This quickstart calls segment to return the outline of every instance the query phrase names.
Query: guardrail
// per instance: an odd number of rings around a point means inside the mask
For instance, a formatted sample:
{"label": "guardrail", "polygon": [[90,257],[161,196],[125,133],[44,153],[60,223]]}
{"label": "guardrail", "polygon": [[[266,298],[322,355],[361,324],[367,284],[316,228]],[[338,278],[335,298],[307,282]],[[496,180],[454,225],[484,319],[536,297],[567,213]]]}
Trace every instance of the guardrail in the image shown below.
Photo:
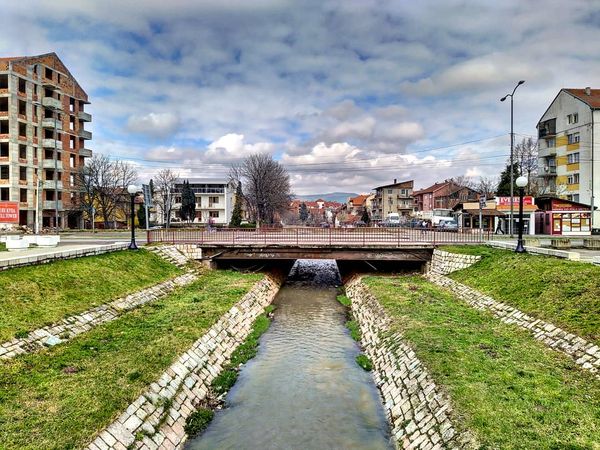
{"label": "guardrail", "polygon": [[488,231],[480,232],[446,231],[428,228],[402,228],[365,227],[361,228],[275,228],[245,229],[223,228],[201,229],[169,229],[147,230],[147,243],[171,243],[229,245],[310,245],[330,246],[359,245],[402,246],[421,243],[432,244],[479,243],[492,239],[493,235]]}

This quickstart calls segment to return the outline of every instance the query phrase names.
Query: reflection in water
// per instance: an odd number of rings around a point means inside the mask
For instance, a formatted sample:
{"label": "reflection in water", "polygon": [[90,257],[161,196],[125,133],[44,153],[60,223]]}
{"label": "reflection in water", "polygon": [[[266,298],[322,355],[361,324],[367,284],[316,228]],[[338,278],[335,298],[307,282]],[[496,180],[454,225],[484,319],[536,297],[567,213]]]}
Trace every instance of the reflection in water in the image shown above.
{"label": "reflection in water", "polygon": [[292,270],[288,281],[276,298],[275,318],[269,330],[262,336],[258,355],[243,368],[237,382],[226,398],[227,408],[216,413],[215,418],[203,435],[187,444],[187,449],[390,449],[387,424],[377,391],[369,373],[363,371],[353,360],[360,351],[344,327],[345,309],[335,299],[339,276],[334,261],[298,261]]}

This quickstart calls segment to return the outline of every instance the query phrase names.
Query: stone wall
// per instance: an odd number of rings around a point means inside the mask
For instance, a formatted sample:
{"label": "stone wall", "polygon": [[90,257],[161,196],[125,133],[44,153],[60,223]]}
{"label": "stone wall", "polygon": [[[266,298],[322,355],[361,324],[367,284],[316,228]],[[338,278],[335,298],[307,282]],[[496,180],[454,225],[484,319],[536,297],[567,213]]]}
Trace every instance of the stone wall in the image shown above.
{"label": "stone wall", "polygon": [[429,270],[443,275],[451,273],[458,270],[464,269],[481,260],[481,256],[458,254],[434,249],[433,256],[430,265]]}
{"label": "stone wall", "polygon": [[34,352],[47,347],[56,345],[69,340],[103,323],[109,322],[115,319],[124,312],[138,307],[162,297],[173,291],[176,287],[186,285],[197,279],[197,275],[193,273],[186,274],[166,281],[103,305],[98,306],[79,314],[68,317],[57,323],[30,332],[27,337],[19,338],[0,344],[0,359],[9,359],[22,354]]}
{"label": "stone wall", "polygon": [[415,353],[405,341],[400,333],[390,331],[390,319],[377,300],[359,278],[355,277],[346,286],[346,294],[352,301],[351,306],[353,314],[361,328],[364,351],[373,363],[374,369],[373,373],[375,382],[380,390],[396,446],[400,448],[421,449],[468,448],[471,444],[471,437],[467,434],[459,434],[453,425],[450,417],[451,407],[450,401],[435,383]]}
{"label": "stone wall", "polygon": [[196,244],[176,244],[175,247],[183,254],[189,259],[194,260],[202,260],[202,249]]}
{"label": "stone wall", "polygon": [[476,290],[442,275],[431,272],[426,277],[432,282],[451,291],[458,297],[476,309],[489,311],[503,322],[509,324],[513,324],[525,329],[532,333],[535,339],[539,340],[551,348],[562,352],[573,358],[578,365],[594,373],[600,373],[600,350],[598,346],[560,328],[552,324],[532,317],[515,308],[500,302]]}
{"label": "stone wall", "polygon": [[169,368],[110,425],[95,438],[88,448],[92,450],[133,448],[138,449],[173,449],[180,448],[187,438],[184,429],[186,419],[206,397],[213,379],[217,376],[229,359],[232,353],[247,337],[255,320],[273,300],[283,280],[280,275],[267,275],[260,281],[235,305],[226,313]]}

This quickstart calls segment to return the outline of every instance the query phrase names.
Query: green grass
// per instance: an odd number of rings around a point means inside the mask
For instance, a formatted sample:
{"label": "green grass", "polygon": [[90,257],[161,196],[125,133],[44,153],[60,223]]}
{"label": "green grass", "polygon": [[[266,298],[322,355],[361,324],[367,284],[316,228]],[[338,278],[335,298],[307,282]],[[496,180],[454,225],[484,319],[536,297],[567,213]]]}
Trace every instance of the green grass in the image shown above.
{"label": "green grass", "polygon": [[211,384],[212,390],[217,396],[226,393],[231,389],[237,380],[238,374],[238,368],[240,364],[244,364],[248,361],[256,356],[258,349],[260,336],[268,330],[270,324],[270,320],[268,316],[274,309],[274,305],[270,305],[265,308],[265,313],[257,317],[254,323],[251,331],[246,339],[231,355],[230,362],[223,367],[223,369]]}
{"label": "green grass", "polygon": [[600,382],[589,373],[578,368],[571,359],[547,348],[523,330],[504,324],[486,312],[475,310],[445,291],[417,276],[400,277],[367,277],[365,281],[394,321],[394,327],[402,332],[437,382],[448,391],[455,407],[455,420],[460,429],[472,429],[483,448],[522,449],[598,449],[600,444]]}
{"label": "green grass", "polygon": [[350,334],[353,340],[360,342],[362,336],[361,333],[360,328],[357,321],[355,320],[350,320],[345,323],[346,328],[350,331]]}
{"label": "green grass", "polygon": [[54,347],[43,352],[0,362],[0,448],[4,450],[17,449],[60,449],[81,448],[99,431],[109,424],[183,353],[259,279],[260,275],[248,275],[227,271],[211,271],[201,276],[199,280],[153,303],[126,313],[114,321],[100,326],[64,345]]}
{"label": "green grass", "polygon": [[202,407],[195,411],[187,418],[185,427],[184,427],[186,434],[190,437],[194,437],[203,432],[208,426],[212,420],[214,416],[214,412],[210,409]]}
{"label": "green grass", "polygon": [[142,249],[136,252],[126,251],[107,253],[102,255],[66,260],[45,264],[12,269],[0,272],[0,330],[0,342],[6,341],[43,326],[54,323],[69,315],[75,314],[165,280],[183,272],[153,253]]}
{"label": "green grass", "polygon": [[339,303],[346,307],[350,307],[351,305],[351,300],[345,295],[338,295],[336,298]]}
{"label": "green grass", "polygon": [[368,371],[372,371],[373,367],[371,360],[365,355],[363,354],[358,354],[355,359],[357,363],[363,370]]}
{"label": "green grass", "polygon": [[0,242],[0,251],[7,251],[6,248],[6,244],[4,242]]}
{"label": "green grass", "polygon": [[450,274],[451,278],[486,293],[495,299],[513,306],[537,318],[547,321],[589,340],[600,343],[600,267],[590,264],[531,254],[517,254],[513,252],[484,246],[458,246],[442,248],[445,250],[482,256],[482,260],[469,268]]}

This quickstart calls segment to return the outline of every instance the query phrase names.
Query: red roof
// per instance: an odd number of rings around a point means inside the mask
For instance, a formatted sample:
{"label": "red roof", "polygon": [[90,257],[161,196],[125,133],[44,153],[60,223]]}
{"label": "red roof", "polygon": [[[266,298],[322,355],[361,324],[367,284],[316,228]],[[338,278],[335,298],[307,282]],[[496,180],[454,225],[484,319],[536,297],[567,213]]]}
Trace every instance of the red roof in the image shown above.
{"label": "red roof", "polygon": [[369,196],[369,194],[362,194],[348,200],[354,206],[363,206]]}
{"label": "red roof", "polygon": [[594,109],[600,109],[600,89],[589,89],[590,95],[587,96],[586,89],[572,88],[565,88],[564,90],[582,101],[587,104]]}

